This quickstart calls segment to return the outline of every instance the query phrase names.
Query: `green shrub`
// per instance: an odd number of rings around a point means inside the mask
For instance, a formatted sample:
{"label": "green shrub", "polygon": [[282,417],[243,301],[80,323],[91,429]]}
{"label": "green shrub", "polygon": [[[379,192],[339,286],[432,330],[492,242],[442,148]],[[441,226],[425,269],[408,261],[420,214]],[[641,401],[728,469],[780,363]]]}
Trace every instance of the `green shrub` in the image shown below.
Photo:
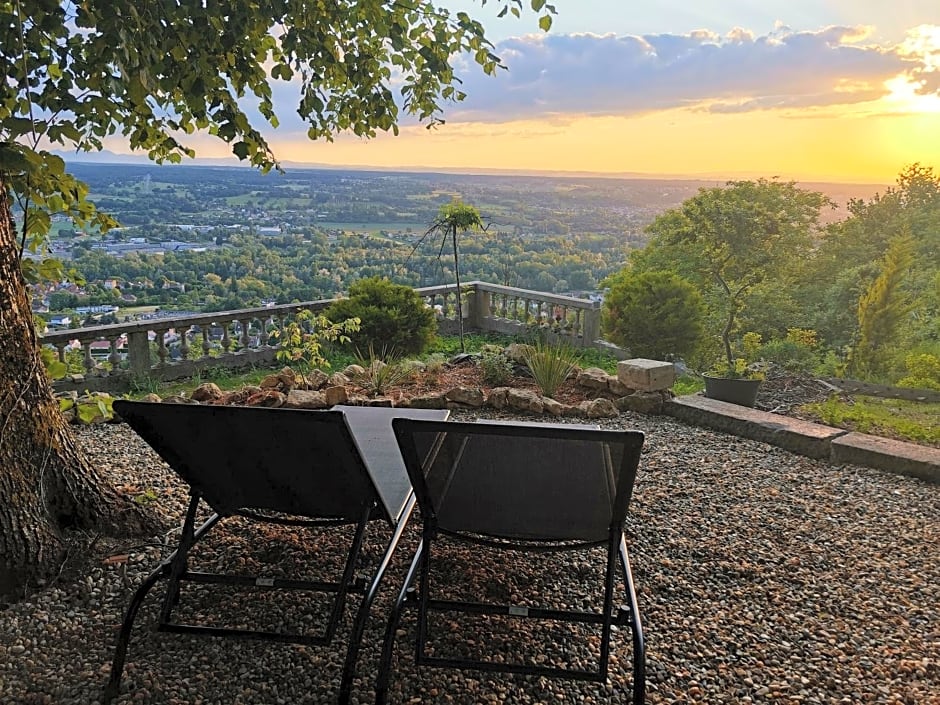
{"label": "green shrub", "polygon": [[910,354],[905,359],[905,364],[907,371],[907,375],[898,381],[898,386],[926,389],[940,390],[940,358],[931,354],[926,353],[922,354]]}
{"label": "green shrub", "polygon": [[607,339],[629,350],[633,356],[662,360],[675,356],[685,358],[694,351],[702,334],[703,305],[701,296],[692,284],[672,273],[659,271],[636,274],[626,270],[612,277],[610,289],[605,298],[602,313],[602,332]]}
{"label": "green shrub", "polygon": [[359,330],[350,336],[352,348],[363,352],[371,347],[375,349],[393,349],[401,356],[421,355],[435,337],[437,326],[433,310],[426,306],[419,294],[410,287],[393,283],[385,279],[376,277],[359,280],[350,286],[349,297],[334,302],[327,311],[327,315],[331,320],[360,319]]}
{"label": "green shrub", "polygon": [[513,375],[514,369],[513,363],[505,354],[500,346],[485,345],[481,352],[481,356],[480,365],[482,372],[483,381],[488,384],[500,386],[509,382]]}

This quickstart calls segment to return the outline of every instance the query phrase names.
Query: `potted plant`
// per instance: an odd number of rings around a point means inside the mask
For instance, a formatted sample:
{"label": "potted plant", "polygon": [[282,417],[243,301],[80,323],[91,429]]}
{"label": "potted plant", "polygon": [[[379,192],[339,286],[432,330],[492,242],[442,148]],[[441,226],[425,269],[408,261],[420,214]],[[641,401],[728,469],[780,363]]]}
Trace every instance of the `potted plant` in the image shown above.
{"label": "potted plant", "polygon": [[755,404],[760,385],[764,377],[763,373],[748,364],[744,358],[735,358],[730,366],[726,360],[722,360],[703,375],[705,386],[705,393],[707,397],[744,406],[751,407]]}

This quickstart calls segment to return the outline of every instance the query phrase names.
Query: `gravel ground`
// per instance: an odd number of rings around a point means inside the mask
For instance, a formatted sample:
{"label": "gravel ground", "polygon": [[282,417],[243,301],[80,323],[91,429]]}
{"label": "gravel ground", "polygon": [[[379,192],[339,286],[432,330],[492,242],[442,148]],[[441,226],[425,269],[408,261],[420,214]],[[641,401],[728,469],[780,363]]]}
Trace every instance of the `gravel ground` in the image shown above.
{"label": "gravel ground", "polygon": [[[766,445],[684,425],[671,420],[626,413],[602,425],[641,428],[648,436],[626,530],[647,638],[648,703],[871,703],[940,704],[940,488],[910,478],[807,459]],[[168,535],[135,546],[76,536],[76,555],[91,557],[76,579],[64,578],[0,612],[0,703],[89,705],[98,702],[109,671],[116,630],[133,589],[167,549]],[[151,592],[136,623],[119,703],[211,704],[335,703],[351,608],[332,647],[306,647],[153,633],[161,587]],[[391,703],[621,703],[630,701],[631,649],[628,630],[615,635],[607,685],[415,667],[408,643],[415,621],[408,616],[398,641]],[[195,566],[226,565],[271,573],[313,573],[338,561],[338,535],[252,527],[233,519],[197,549]],[[579,608],[598,604],[596,554],[582,553],[552,556],[493,556],[503,564],[478,571],[479,582],[491,598],[537,602],[550,586],[554,603]],[[127,425],[81,427],[78,438],[99,469],[116,483],[152,496],[151,506],[178,524],[186,501],[185,489]],[[460,653],[467,643],[483,645],[498,658],[559,659],[576,666],[588,658],[597,639],[576,629],[554,630],[536,625],[521,639],[518,625],[492,620],[484,637],[479,623],[456,619],[438,623],[437,652]],[[235,594],[210,597],[192,586],[184,601],[198,614],[214,609],[242,623],[313,628],[320,613],[305,599],[267,600],[257,615]],[[366,643],[380,643],[386,613],[417,541],[414,522],[399,549],[367,628]],[[379,653],[369,646],[361,653],[354,702],[370,702]],[[381,553],[387,533],[371,530],[365,553],[373,563]],[[442,554],[441,577],[468,559],[462,548]],[[126,563],[102,560],[116,554],[129,554]],[[553,560],[547,577],[533,569]]]}

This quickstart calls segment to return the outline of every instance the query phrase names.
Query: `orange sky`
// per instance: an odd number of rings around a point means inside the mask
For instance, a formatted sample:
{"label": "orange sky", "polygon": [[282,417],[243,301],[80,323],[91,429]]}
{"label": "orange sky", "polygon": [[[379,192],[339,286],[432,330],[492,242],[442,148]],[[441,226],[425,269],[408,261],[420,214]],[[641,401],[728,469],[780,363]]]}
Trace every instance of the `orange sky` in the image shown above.
{"label": "orange sky", "polygon": [[[266,133],[279,159],[294,162],[362,167],[542,170],[725,178],[780,177],[795,180],[891,183],[905,166],[915,162],[940,168],[940,31],[935,0],[898,0],[894,3],[792,0],[762,2],[762,16],[748,3],[711,3],[712,15],[700,7],[682,14],[685,5],[672,3],[670,13],[619,10],[621,0],[586,0],[582,6],[559,0],[559,19],[549,34],[525,34],[522,26],[494,23],[496,50],[510,67],[493,80],[468,65],[458,70],[470,98],[445,112],[446,124],[432,130],[404,123],[399,136],[383,135],[370,141],[341,135],[332,143],[307,141],[304,127],[293,111],[297,101],[290,85],[276,87],[274,97],[282,126]],[[201,137],[189,141],[201,157],[230,156],[226,145]],[[742,22],[760,23],[780,17],[763,30],[736,23],[733,12],[743,12]],[[120,152],[120,147],[110,141],[107,148]],[[578,21],[566,28],[565,17]]]}

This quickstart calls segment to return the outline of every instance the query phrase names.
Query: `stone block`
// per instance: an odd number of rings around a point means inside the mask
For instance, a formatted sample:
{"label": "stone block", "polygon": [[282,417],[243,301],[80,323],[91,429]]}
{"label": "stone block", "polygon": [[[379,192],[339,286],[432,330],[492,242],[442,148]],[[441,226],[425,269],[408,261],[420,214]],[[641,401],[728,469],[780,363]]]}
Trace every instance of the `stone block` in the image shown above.
{"label": "stone block", "polygon": [[819,459],[829,459],[832,441],[846,434],[844,430],[708,398],[703,396],[688,395],[665,402],[663,412],[688,423],[767,443],[801,455]]}
{"label": "stone block", "polygon": [[670,388],[676,380],[676,372],[673,363],[637,358],[617,362],[617,377],[621,383],[627,387],[640,391],[656,391]]}
{"label": "stone block", "polygon": [[919,478],[940,485],[940,449],[856,432],[852,432],[832,441],[832,461],[838,463],[847,463],[880,469],[890,472]]}

